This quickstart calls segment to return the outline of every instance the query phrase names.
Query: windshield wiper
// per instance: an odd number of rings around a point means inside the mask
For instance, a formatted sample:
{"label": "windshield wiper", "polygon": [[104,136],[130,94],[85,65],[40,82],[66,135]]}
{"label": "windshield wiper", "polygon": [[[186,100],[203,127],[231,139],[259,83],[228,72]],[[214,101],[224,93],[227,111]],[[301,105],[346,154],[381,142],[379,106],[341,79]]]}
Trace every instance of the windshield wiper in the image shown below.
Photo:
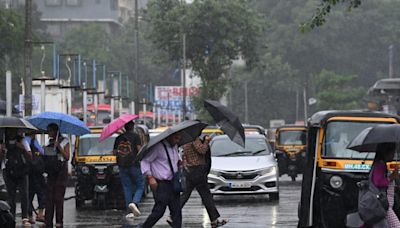
{"label": "windshield wiper", "polygon": [[236,152],[226,153],[228,154],[219,155],[219,157],[230,156],[234,155],[238,155],[252,153],[252,151],[234,151]]}
{"label": "windshield wiper", "polygon": [[260,153],[266,151],[265,147],[264,149],[262,149],[252,152],[252,155],[255,155]]}

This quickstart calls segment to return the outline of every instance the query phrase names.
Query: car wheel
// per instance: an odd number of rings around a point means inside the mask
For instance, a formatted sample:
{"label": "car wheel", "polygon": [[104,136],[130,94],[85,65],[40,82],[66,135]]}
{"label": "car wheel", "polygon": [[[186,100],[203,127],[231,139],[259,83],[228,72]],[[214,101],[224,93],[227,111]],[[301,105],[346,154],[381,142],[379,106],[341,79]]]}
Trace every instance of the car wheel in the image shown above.
{"label": "car wheel", "polygon": [[279,192],[275,193],[270,193],[269,196],[270,200],[273,201],[278,201],[279,199]]}

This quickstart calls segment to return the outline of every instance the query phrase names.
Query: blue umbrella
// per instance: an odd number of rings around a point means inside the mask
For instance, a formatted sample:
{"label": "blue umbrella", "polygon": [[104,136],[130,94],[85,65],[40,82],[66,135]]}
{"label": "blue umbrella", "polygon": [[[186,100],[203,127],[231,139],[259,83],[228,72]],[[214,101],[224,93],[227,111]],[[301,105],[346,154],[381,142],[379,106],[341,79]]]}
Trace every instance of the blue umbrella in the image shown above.
{"label": "blue umbrella", "polygon": [[66,134],[77,135],[82,135],[90,133],[89,128],[85,124],[85,123],[80,120],[76,117],[62,113],[56,112],[44,112],[39,114],[32,116],[27,119],[30,123],[39,129],[46,130],[49,124],[54,123],[58,125],[60,133]]}

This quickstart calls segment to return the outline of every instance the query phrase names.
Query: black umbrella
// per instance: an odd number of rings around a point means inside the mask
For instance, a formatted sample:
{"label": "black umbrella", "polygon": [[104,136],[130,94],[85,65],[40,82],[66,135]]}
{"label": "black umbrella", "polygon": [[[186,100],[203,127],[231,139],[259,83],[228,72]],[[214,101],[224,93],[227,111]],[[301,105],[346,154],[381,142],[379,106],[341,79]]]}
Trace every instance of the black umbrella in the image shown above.
{"label": "black umbrella", "polygon": [[203,122],[195,120],[186,120],[188,121],[181,122],[181,123],[168,128],[164,131],[158,135],[150,139],[150,141],[144,146],[142,148],[139,152],[137,156],[136,160],[140,160],[147,155],[149,150],[155,145],[168,137],[173,134],[179,132],[181,135],[181,139],[179,143],[178,142],[178,146],[180,146],[195,140],[195,138],[199,136],[200,135],[202,130],[207,126],[207,124]]}
{"label": "black umbrella", "polygon": [[39,130],[31,124],[26,120],[17,117],[9,116],[0,116],[0,129],[3,128],[13,128],[23,130]]}
{"label": "black umbrella", "polygon": [[360,152],[375,152],[378,144],[383,143],[400,143],[400,125],[388,124],[382,124],[372,127],[366,128],[357,135],[349,144],[346,148]]}
{"label": "black umbrella", "polygon": [[204,100],[204,106],[210,114],[217,124],[232,141],[245,148],[245,136],[244,129],[238,117],[230,110],[227,107],[216,101],[210,100]]}

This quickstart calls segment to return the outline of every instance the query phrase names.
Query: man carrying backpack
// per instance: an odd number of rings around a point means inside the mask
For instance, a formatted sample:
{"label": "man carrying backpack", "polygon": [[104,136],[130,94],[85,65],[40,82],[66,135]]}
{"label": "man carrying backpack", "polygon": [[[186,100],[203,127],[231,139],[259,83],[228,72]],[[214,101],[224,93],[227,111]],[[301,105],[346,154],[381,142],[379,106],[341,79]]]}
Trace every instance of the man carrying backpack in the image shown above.
{"label": "man carrying backpack", "polygon": [[31,225],[28,218],[28,209],[29,205],[28,194],[28,177],[29,167],[28,160],[30,160],[32,156],[31,155],[29,145],[23,137],[17,134],[17,129],[8,128],[6,131],[6,138],[1,147],[0,153],[5,154],[6,161],[5,168],[3,174],[8,194],[8,203],[11,208],[10,210],[15,218],[16,206],[16,193],[18,188],[21,198],[21,205],[22,225],[26,227],[30,227]]}
{"label": "man carrying backpack", "polygon": [[[134,132],[134,122],[130,121],[124,125],[125,132],[117,137],[114,144],[114,148],[113,152],[117,157],[117,163],[119,167],[119,174],[124,193],[126,207],[133,211],[127,215],[126,218],[132,218],[137,217],[141,214],[138,208],[138,204],[141,200],[144,189],[144,179],[141,170],[139,162],[134,162],[137,154],[141,147],[141,143],[139,135]],[[135,193],[133,190],[134,186],[136,186]]]}

